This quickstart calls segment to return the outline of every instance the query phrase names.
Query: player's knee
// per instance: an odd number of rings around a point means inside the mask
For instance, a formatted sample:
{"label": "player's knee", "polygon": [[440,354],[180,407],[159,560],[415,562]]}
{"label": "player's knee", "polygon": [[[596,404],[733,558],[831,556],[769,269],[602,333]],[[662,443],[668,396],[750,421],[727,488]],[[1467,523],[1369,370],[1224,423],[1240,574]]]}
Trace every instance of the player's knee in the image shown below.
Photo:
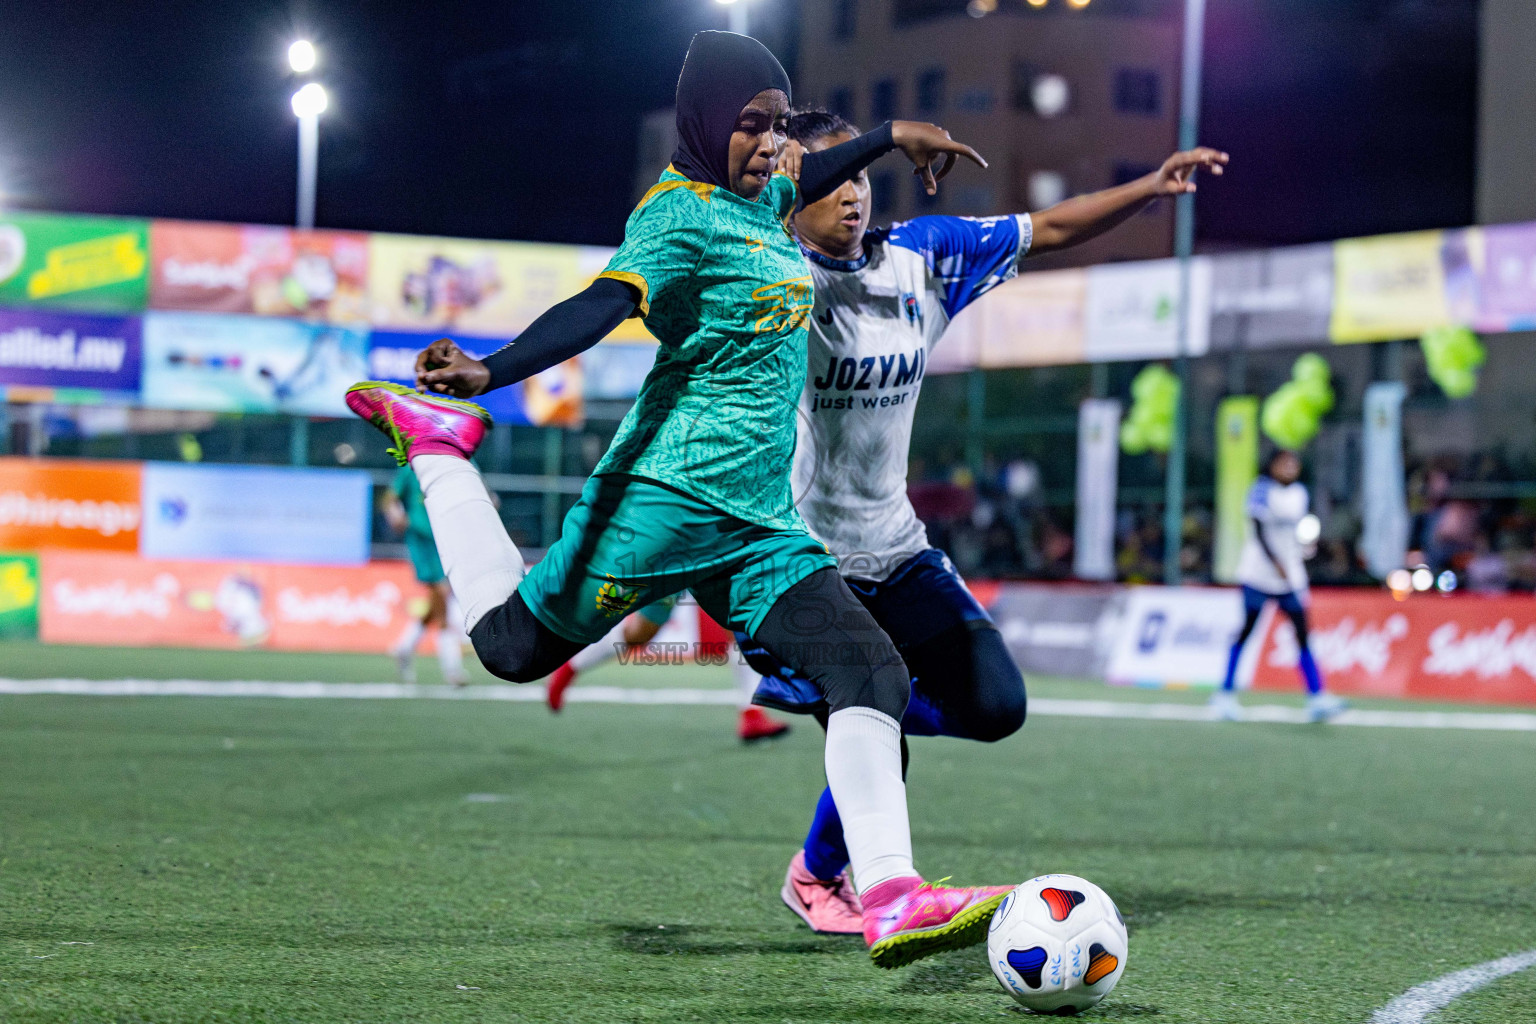
{"label": "player's knee", "polygon": [[535,673],[529,651],[518,649],[518,645],[504,636],[484,636],[478,628],[470,633],[477,657],[486,670],[501,679],[518,683],[531,682],[543,677],[547,672]]}
{"label": "player's knee", "polygon": [[975,689],[979,697],[970,731],[974,739],[984,742],[995,742],[1014,734],[1025,722],[1027,715],[1027,691],[1023,676],[1007,650],[1000,634],[995,629],[977,632],[973,644],[973,664],[977,679]]}
{"label": "player's knee", "polygon": [[875,652],[875,656],[837,665],[824,674],[823,688],[829,708],[833,713],[852,707],[868,707],[900,721],[905,712],[911,693],[910,675],[905,664],[893,646],[886,642],[888,649]]}

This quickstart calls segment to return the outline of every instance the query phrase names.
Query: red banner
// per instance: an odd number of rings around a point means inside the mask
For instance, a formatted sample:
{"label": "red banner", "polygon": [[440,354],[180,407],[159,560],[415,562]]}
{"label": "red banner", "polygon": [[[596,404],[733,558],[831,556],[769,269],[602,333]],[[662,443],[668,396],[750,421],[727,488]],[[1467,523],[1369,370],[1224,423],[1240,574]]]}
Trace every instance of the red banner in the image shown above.
{"label": "red banner", "polygon": [[[1529,597],[1495,597],[1420,594],[1399,602],[1386,592],[1343,590],[1314,591],[1310,620],[1310,643],[1329,688],[1344,695],[1498,704],[1536,704],[1536,601]],[[1298,688],[1296,635],[1285,616],[1275,615],[1265,637],[1252,685],[1263,690]]]}
{"label": "red banner", "polygon": [[405,563],[376,563],[355,568],[142,559],[131,555],[51,551],[42,554],[42,592],[39,635],[44,642],[110,645],[280,649],[287,650],[386,652],[395,641],[409,619],[422,611],[424,591]]}

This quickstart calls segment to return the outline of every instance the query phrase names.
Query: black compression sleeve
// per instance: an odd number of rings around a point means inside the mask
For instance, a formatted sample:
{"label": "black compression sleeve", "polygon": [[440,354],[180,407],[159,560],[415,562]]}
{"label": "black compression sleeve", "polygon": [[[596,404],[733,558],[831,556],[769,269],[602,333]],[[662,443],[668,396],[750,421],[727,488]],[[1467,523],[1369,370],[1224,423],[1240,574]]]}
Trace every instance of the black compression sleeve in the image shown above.
{"label": "black compression sleeve", "polygon": [[1258,518],[1253,518],[1253,522],[1257,541],[1266,556],[1273,562],[1277,561],[1276,557],[1266,540],[1264,530],[1264,525]]}
{"label": "black compression sleeve", "polygon": [[892,122],[886,122],[876,129],[836,146],[815,152],[807,152],[803,158],[799,182],[802,205],[809,205],[828,195],[856,175],[875,160],[894,148]]}
{"label": "black compression sleeve", "polygon": [[613,278],[599,278],[584,291],[552,307],[535,320],[515,341],[486,357],[483,361],[491,376],[487,391],[516,383],[593,347],[635,311],[638,297],[633,287]]}

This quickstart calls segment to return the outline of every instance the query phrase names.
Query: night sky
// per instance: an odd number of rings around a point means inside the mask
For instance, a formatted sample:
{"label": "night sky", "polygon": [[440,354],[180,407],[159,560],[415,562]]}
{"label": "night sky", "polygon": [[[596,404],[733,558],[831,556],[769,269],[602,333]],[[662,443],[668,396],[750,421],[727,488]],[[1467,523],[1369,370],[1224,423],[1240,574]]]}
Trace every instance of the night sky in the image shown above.
{"label": "night sky", "polygon": [[[292,222],[296,141],[284,47],[299,30],[316,38],[333,107],[323,120],[317,223],[330,227],[616,245],[630,206],[639,117],[668,104],[688,39],[699,28],[724,28],[723,10],[710,0],[517,0],[495,4],[310,3],[303,5],[176,3],[130,4],[75,0],[67,4],[7,4],[0,33],[0,181],[15,206],[50,210],[279,223]],[[1203,138],[1234,153],[1234,169],[1220,188],[1201,192],[1198,236],[1207,245],[1263,245],[1471,222],[1476,100],[1477,8],[1475,0],[1209,0]],[[799,4],[826,0],[755,0],[756,17],[781,29],[762,33],[794,72],[789,31]],[[1133,0],[1171,10],[1172,0]]]}

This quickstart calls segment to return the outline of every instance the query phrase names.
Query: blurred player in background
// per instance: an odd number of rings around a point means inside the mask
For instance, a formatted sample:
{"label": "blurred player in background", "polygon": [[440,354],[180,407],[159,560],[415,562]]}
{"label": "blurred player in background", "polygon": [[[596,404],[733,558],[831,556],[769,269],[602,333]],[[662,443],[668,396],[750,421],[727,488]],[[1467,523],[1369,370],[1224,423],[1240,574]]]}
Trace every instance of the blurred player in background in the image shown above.
{"label": "blurred player in background", "polygon": [[[550,675],[546,685],[546,702],[551,711],[557,713],[563,709],[565,692],[578,675],[618,656],[622,647],[642,648],[653,640],[669,620],[676,605],[676,596],[644,606],[624,619],[603,639],[581,651]],[[732,660],[742,698],[737,728],[738,739],[749,744],[786,735],[790,730],[789,725],[772,717],[752,702],[760,676],[743,662],[738,649],[732,644]]]}
{"label": "blurred player in background", "polygon": [[1298,666],[1308,693],[1307,711],[1314,723],[1330,720],[1344,710],[1344,701],[1325,692],[1323,679],[1309,644],[1307,608],[1310,592],[1298,526],[1308,512],[1309,500],[1307,489],[1299,480],[1302,466],[1298,455],[1284,449],[1274,453],[1249,493],[1247,504],[1248,529],[1237,572],[1245,610],[1244,623],[1232,647],[1222,688],[1212,697],[1212,706],[1221,718],[1234,721],[1242,716],[1235,692],[1236,678],[1243,649],[1267,603],[1274,600],[1293,625],[1298,653]]}
{"label": "blurred player in background", "polygon": [[389,525],[403,535],[410,562],[417,577],[428,589],[428,604],[422,615],[408,624],[392,649],[401,681],[408,683],[416,682],[415,653],[424,632],[429,629],[435,630],[435,648],[444,682],[459,686],[467,685],[468,677],[463,664],[463,644],[467,638],[457,624],[460,617],[437,550],[420,485],[410,466],[401,466],[385,494],[382,510]]}
{"label": "blurred player in background", "polygon": [[[850,588],[892,639],[913,677],[913,691],[901,725],[904,769],[908,735],[940,735],[992,742],[1019,729],[1026,714],[1025,684],[998,631],[943,552],[931,547],[905,491],[914,410],[930,352],[959,311],[1014,275],[1025,256],[1078,245],[1120,224],[1157,198],[1194,190],[1193,172],[1202,166],[1220,175],[1227,155],[1204,148],[1172,155],[1160,169],[1128,184],[1068,200],[1038,213],[979,218],[928,216],[870,231],[871,186],[864,172],[796,214],[793,225],[816,286],[806,385],[800,399],[799,435],[793,473],[799,508],[814,536],[827,544]],[[786,905],[818,933],[858,932],[863,906],[848,877],[849,858],[837,805],[829,788],[822,794],[803,848],[791,860],[781,895]],[[826,705],[815,689],[750,639],[738,637],[746,656],[763,674],[757,702],[814,715],[825,724]],[[849,121],[823,111],[801,111],[790,117],[788,135],[812,154],[860,135]]]}

